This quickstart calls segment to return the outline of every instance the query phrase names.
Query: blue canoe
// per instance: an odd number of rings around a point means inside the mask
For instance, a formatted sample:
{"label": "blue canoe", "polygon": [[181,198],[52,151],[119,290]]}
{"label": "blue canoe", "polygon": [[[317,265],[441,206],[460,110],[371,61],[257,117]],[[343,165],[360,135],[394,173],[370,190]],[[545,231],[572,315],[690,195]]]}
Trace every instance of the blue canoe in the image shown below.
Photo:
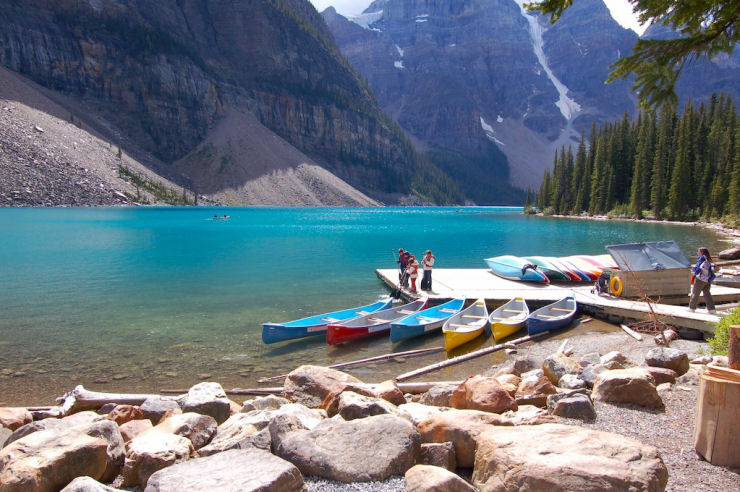
{"label": "blue canoe", "polygon": [[461,297],[452,300],[445,303],[410,315],[391,324],[390,334],[390,338],[393,343],[425,334],[434,331],[440,330],[445,321],[462,309],[465,303],[465,298]]}
{"label": "blue canoe", "polygon": [[489,258],[484,260],[491,270],[498,276],[511,280],[519,280],[545,283],[549,283],[548,277],[538,269],[536,265],[522,258],[511,255],[505,255]]}
{"label": "blue canoe", "polygon": [[573,320],[577,311],[577,304],[573,295],[570,295],[553,303],[543,307],[531,313],[527,321],[528,333],[530,336],[542,332],[556,330],[568,326]]}
{"label": "blue canoe", "polygon": [[317,335],[326,335],[328,324],[344,321],[368,314],[390,308],[393,298],[389,298],[367,305],[344,310],[321,314],[284,323],[263,323],[262,338],[264,343],[268,344],[286,340],[301,338]]}

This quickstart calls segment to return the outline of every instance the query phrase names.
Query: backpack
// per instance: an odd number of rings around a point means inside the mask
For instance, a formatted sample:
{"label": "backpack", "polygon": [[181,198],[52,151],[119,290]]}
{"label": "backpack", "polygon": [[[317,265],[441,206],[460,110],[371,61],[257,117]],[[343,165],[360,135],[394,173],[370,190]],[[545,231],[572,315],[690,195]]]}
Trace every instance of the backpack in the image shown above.
{"label": "backpack", "polygon": [[602,272],[597,279],[593,289],[594,293],[599,294],[609,293],[610,273],[608,272]]}

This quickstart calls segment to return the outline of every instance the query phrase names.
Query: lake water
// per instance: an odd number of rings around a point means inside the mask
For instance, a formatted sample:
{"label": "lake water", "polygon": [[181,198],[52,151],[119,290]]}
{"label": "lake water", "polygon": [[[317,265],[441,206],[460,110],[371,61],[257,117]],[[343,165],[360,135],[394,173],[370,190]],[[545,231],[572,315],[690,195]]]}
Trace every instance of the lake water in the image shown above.
{"label": "lake water", "polygon": [[[501,254],[538,255],[601,254],[607,244],[674,239],[689,256],[702,244],[714,251],[721,247],[718,237],[704,228],[677,225],[561,219],[524,216],[519,209],[490,207],[482,208],[148,208],[0,209],[0,404],[48,404],[78,384],[100,391],[156,392],[167,388],[186,388],[202,379],[217,380],[226,387],[254,387],[258,378],[286,372],[303,363],[326,365],[392,352],[442,344],[439,334],[395,347],[382,338],[329,348],[321,337],[273,345],[262,344],[260,322],[283,321],[371,302],[389,293],[374,273],[374,269],[395,267],[393,252],[402,246],[419,255],[429,247],[435,254],[438,268],[485,268],[482,258]],[[403,373],[410,368],[386,363],[358,369],[358,376],[370,381]],[[418,359],[418,364],[440,361],[441,354]],[[231,216],[229,220],[211,220],[214,214]]]}

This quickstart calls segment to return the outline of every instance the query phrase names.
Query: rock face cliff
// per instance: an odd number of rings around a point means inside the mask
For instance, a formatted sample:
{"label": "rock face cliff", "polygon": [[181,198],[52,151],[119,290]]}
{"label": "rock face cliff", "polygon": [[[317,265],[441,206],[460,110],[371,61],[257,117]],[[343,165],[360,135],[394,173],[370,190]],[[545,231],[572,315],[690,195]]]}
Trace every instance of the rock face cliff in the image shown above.
{"label": "rock face cliff", "polygon": [[[100,118],[106,120],[124,149],[131,145],[154,156],[178,183],[201,194],[220,183],[232,191],[248,184],[246,178],[265,166],[236,150],[211,153],[195,151],[204,141],[222,141],[211,134],[226,115],[241,114],[239,121],[254,117],[257,123],[303,155],[300,163],[317,164],[370,195],[392,202],[413,194],[438,202],[460,202],[463,194],[443,174],[420,159],[396,125],[381,112],[371,93],[339,52],[328,29],[313,7],[305,0],[241,0],[230,2],[214,0],[144,0],[122,1],[78,0],[0,0],[0,63],[47,88],[84,102]],[[213,154],[228,164],[216,166],[228,179],[195,179],[214,165]],[[269,138],[259,144],[270,145]]]}
{"label": "rock face cliff", "polygon": [[[636,108],[627,83],[604,85],[609,65],[629,50],[637,37],[635,33],[622,28],[612,19],[602,0],[582,0],[574,4],[557,24],[551,26],[545,17],[527,13],[520,0],[377,0],[362,15],[348,21],[329,8],[323,14],[340,47],[350,61],[365,77],[385,110],[444,168],[444,156],[459,156],[472,180],[485,182],[489,191],[505,180],[520,188],[539,184],[544,167],[551,165],[554,148],[567,144],[594,120],[617,117]],[[502,153],[508,157],[510,173],[503,158]]]}

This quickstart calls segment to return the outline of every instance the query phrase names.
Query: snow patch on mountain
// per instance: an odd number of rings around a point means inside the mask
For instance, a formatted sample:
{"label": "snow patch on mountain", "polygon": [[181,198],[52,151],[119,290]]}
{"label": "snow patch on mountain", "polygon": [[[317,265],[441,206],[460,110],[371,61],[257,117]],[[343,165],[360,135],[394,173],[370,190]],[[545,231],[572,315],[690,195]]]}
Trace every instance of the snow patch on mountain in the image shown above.
{"label": "snow patch on mountain", "polygon": [[485,120],[481,115],[480,120],[481,127],[484,131],[489,139],[493,141],[499,145],[503,146],[506,144],[496,137],[495,132],[492,126],[488,123]]}
{"label": "snow patch on mountain", "polygon": [[547,58],[544,52],[543,29],[538,20],[538,16],[529,12],[525,6],[525,0],[514,0],[520,8],[521,14],[527,21],[529,25],[529,32],[532,43],[533,50],[543,70],[556,89],[559,95],[559,100],[555,103],[566,120],[570,121],[581,111],[581,106],[568,96],[568,89],[553,73],[549,66]]}
{"label": "snow patch on mountain", "polygon": [[367,30],[380,31],[379,29],[371,28],[370,26],[382,18],[383,14],[383,10],[377,12],[367,13],[363,13],[359,15],[350,17],[349,20],[357,24]]}

